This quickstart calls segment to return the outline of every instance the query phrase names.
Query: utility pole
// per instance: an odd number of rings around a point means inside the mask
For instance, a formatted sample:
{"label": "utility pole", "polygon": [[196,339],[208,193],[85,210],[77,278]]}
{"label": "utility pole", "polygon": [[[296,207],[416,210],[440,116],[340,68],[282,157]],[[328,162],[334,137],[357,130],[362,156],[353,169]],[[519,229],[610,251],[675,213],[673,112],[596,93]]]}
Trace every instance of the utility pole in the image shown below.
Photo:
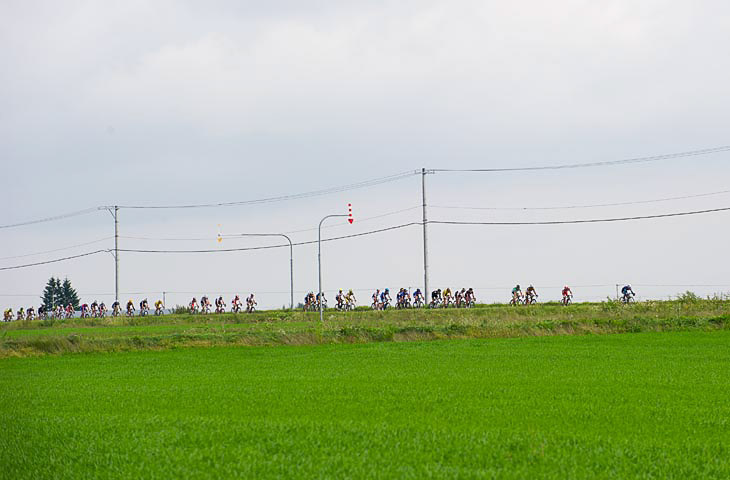
{"label": "utility pole", "polygon": [[427,230],[427,218],[426,199],[425,180],[427,171],[424,167],[421,171],[422,179],[422,199],[423,243],[423,258],[424,280],[424,297],[427,298],[430,294],[429,288],[428,265],[428,253]]}
{"label": "utility pole", "polygon": [[115,301],[118,302],[119,300],[119,261],[118,238],[119,240],[118,231],[118,213],[119,207],[114,205],[114,226],[115,236],[114,234],[115,248],[114,254],[115,262]]}

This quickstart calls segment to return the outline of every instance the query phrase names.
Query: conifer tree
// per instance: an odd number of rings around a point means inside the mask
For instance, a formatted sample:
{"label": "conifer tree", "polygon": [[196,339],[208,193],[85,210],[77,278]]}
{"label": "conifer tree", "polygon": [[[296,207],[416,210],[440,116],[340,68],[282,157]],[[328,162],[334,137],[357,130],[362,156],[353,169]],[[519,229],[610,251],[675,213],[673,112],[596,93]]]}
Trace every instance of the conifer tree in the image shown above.
{"label": "conifer tree", "polygon": [[[75,310],[79,308],[79,299],[76,290],[72,287],[71,283],[68,278],[65,278],[62,285],[60,285],[61,292],[61,296],[63,300],[64,305],[71,304]],[[60,283],[57,278],[56,281]]]}

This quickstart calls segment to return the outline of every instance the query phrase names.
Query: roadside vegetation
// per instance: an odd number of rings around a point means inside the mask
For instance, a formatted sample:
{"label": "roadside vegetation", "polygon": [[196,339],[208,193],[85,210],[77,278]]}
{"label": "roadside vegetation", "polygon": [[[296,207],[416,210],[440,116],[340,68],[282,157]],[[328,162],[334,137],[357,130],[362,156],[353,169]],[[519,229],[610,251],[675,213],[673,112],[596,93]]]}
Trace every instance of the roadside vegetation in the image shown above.
{"label": "roadside vegetation", "polygon": [[626,306],[614,301],[576,304],[567,307],[554,303],[515,307],[503,305],[479,305],[473,309],[403,310],[373,311],[363,308],[350,312],[326,311],[324,322],[320,323],[317,313],[278,310],[257,312],[250,314],[215,314],[201,315],[179,314],[138,317],[51,319],[5,323],[0,331],[0,357],[33,355],[210,346],[253,346],[414,341],[453,338],[489,338],[581,334],[596,334],[690,330],[721,330],[730,327],[730,301],[720,297],[704,300],[688,292],[675,300],[644,302]]}

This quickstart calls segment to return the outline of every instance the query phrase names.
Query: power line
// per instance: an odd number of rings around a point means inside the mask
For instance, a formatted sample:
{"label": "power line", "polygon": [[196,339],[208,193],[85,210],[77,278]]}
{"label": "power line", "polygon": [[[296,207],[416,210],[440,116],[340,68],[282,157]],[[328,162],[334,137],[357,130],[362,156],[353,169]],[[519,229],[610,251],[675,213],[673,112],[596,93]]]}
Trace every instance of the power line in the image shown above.
{"label": "power line", "polygon": [[48,264],[89,256],[105,252],[109,252],[109,250],[97,250],[95,251],[56,259],[46,261],[14,266],[8,267],[0,267],[0,271],[17,269]]}
{"label": "power line", "polygon": [[4,257],[0,257],[0,260],[13,259],[17,258],[21,258],[43,254],[66,250],[80,247],[98,243],[109,240],[114,238],[112,235],[111,237],[107,237],[93,241],[70,246],[51,250],[20,255]]}
{"label": "power line", "polygon": [[[594,219],[563,221],[512,222],[481,222],[459,221],[430,220],[426,223],[449,225],[481,225],[504,226],[539,225],[552,225],[598,223],[653,219],[686,216],[730,211],[730,207],[665,214],[641,216],[598,219]],[[288,244],[273,245],[228,249],[184,250],[162,250],[140,249],[118,249],[122,252],[143,253],[213,253],[247,251],[288,247]],[[411,222],[407,223],[360,233],[327,238],[321,240],[325,242],[353,238],[400,229],[415,225],[422,225],[422,222]],[[41,262],[0,268],[0,271],[17,269],[22,268],[59,262],[72,259],[93,255],[104,252],[108,252],[111,250],[97,250],[92,252]],[[311,241],[292,243],[298,246],[317,243],[316,239]]]}
{"label": "power line", "polygon": [[204,208],[222,207],[248,205],[253,205],[283,201],[293,200],[341,192],[378,185],[395,181],[410,177],[416,175],[417,171],[408,171],[392,175],[346,185],[296,194],[242,201],[212,203],[204,204],[170,205],[120,205],[119,208],[132,209],[181,209]]}
{"label": "power line", "polygon": [[21,222],[13,224],[0,225],[0,229],[3,229],[17,227],[49,222],[74,217],[88,214],[97,211],[105,209],[105,207],[92,207],[86,209],[68,213],[45,218],[28,221]]}
{"label": "power line", "polygon": [[[138,240],[167,241],[214,241],[217,237],[164,237],[120,236],[120,238]],[[358,223],[361,223],[377,219],[402,213],[421,208],[421,205],[412,207],[365,218],[358,219]],[[243,233],[241,234],[228,234],[220,235],[224,239],[243,239],[251,235],[247,233]],[[315,226],[314,228],[310,228],[284,232],[283,233],[288,234],[305,232],[317,230]],[[328,225],[322,227],[323,229],[328,228],[335,228],[349,225],[345,223],[342,224]]]}
{"label": "power line", "polygon": [[[287,195],[242,201],[213,203],[204,204],[148,206],[142,205],[132,205],[120,206],[117,208],[136,209],[175,209],[206,208],[260,204],[307,198],[336,193],[388,183],[410,177],[418,173],[415,171],[409,171],[396,174],[342,186],[290,195]],[[109,206],[97,206],[77,211],[39,219],[4,225],[0,225],[0,229],[10,228],[30,225],[54,221],[83,215],[97,211],[113,208]]]}
{"label": "power line", "polygon": [[506,172],[527,171],[554,170],[608,166],[654,162],[679,158],[698,156],[730,151],[730,146],[721,146],[712,148],[652,156],[610,161],[603,161],[578,164],[570,164],[547,166],[514,167],[502,168],[466,169],[431,169],[430,172]]}
{"label": "power line", "polygon": [[598,204],[577,205],[565,206],[533,207],[477,207],[428,205],[432,208],[448,209],[469,210],[516,211],[539,210],[552,210],[573,209],[594,208],[599,207],[622,206],[655,203],[678,200],[706,197],[730,193],[730,190],[719,191],[707,193],[656,199],[650,200],[621,202]]}
{"label": "power line", "polygon": [[[143,249],[119,249],[120,252],[143,253],[211,253],[234,252],[272,249],[285,247],[289,247],[289,244],[282,244],[261,246],[238,248],[215,249],[179,250]],[[421,225],[421,222],[412,222],[398,225],[360,233],[327,238],[323,238],[321,242],[326,242],[351,238],[375,234],[399,229],[415,225]],[[318,240],[310,240],[312,241],[296,242],[292,243],[293,246],[301,246],[305,245],[316,244]]]}
{"label": "power line", "polygon": [[574,224],[597,223],[614,222],[663,218],[685,216],[704,214],[725,211],[730,211],[730,207],[694,211],[642,216],[624,217],[600,219],[573,220],[567,221],[543,221],[521,222],[484,222],[462,221],[454,221],[432,220],[428,221],[429,224],[462,225],[481,225],[504,226],[535,225],[553,225]]}

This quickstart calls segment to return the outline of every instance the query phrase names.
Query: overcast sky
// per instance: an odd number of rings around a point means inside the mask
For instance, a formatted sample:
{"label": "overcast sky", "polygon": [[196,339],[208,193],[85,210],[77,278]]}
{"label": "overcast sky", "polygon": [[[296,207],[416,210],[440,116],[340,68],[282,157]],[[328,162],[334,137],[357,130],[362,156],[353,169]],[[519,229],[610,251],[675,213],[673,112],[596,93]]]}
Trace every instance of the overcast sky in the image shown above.
{"label": "overcast sky", "polygon": [[[4,1],[0,6],[0,154],[4,181],[0,194],[0,226],[102,205],[160,205],[238,201],[307,192],[425,168],[480,168],[580,163],[638,157],[729,145],[730,105],[730,5],[726,2],[613,1],[509,2],[473,1],[275,1],[143,2]],[[430,225],[431,287],[476,286],[479,300],[507,300],[512,285],[535,283],[544,300],[558,298],[561,285],[575,286],[576,299],[598,300],[615,293],[615,283],[633,283],[642,298],[666,297],[688,289],[704,294],[730,291],[726,256],[729,212],[698,216],[608,224],[510,227]],[[604,218],[730,207],[730,194],[636,205],[557,210],[462,210],[435,206],[502,207],[568,206],[649,200],[730,190],[730,152],[635,165],[531,173],[440,173],[426,177],[430,219],[523,221]],[[220,233],[290,232],[295,242],[316,239],[316,225],[325,214],[343,213],[352,201],[356,223],[329,222],[323,236],[363,232],[420,220],[420,177],[413,176],[382,185],[293,201],[211,209],[119,211],[122,249],[217,249],[279,244],[281,239],[214,239]],[[125,299],[166,295],[168,305],[187,303],[192,296],[256,292],[264,308],[288,304],[288,249],[194,255],[122,253],[120,287]],[[356,288],[361,304],[368,302],[370,288],[423,287],[422,234],[419,225],[324,245],[324,289]],[[112,247],[113,220],[106,211],[0,232],[0,267],[36,262]],[[36,304],[48,276],[68,276],[87,302],[114,298],[114,263],[111,254],[103,253],[75,260],[0,273],[0,305]],[[316,286],[316,247],[294,248],[296,302]],[[205,240],[146,240],[123,237],[201,238]],[[79,247],[25,256],[91,242]]]}

